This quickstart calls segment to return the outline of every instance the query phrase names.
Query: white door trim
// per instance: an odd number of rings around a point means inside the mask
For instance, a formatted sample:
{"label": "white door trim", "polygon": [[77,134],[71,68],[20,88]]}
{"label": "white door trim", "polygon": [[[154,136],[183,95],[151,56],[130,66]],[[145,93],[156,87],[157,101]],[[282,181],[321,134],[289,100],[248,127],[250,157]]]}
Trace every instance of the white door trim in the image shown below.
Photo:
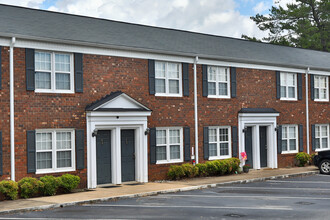
{"label": "white door trim", "polygon": [[86,119],[87,117],[87,188],[96,188],[97,184],[96,137],[91,137],[94,130],[111,130],[111,158],[112,184],[121,184],[121,131],[123,129],[135,129],[135,146],[136,158],[135,163],[136,182],[148,182],[148,136],[144,134],[147,127],[147,116],[151,116],[151,112],[119,112],[117,117],[114,112],[96,112],[87,112]]}
{"label": "white door trim", "polygon": [[[247,127],[252,127],[252,143],[253,165],[254,169],[261,169],[260,160],[259,126],[267,126],[267,146],[268,144],[267,153],[267,166],[270,168],[278,168],[277,161],[277,135],[275,129],[277,125],[276,117],[279,116],[279,113],[240,113],[238,116],[238,123],[239,123],[238,127],[239,131],[238,130],[239,138],[239,156],[241,152],[245,152],[245,134],[243,129]],[[245,165],[243,163],[241,166]]]}

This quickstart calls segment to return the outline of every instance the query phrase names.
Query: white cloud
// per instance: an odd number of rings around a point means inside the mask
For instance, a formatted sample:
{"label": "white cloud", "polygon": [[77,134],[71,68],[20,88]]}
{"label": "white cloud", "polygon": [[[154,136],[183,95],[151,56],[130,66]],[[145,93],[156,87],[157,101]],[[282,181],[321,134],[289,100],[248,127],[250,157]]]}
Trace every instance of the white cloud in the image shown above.
{"label": "white cloud", "polygon": [[4,4],[13,5],[28,7],[33,8],[40,8],[40,7],[45,0],[13,0],[15,1],[11,0],[0,0],[0,3]]}
{"label": "white cloud", "polygon": [[295,3],[297,2],[294,0],[273,0],[273,5],[280,6],[284,8],[285,9],[287,9],[287,6],[285,5]]}
{"label": "white cloud", "polygon": [[269,9],[270,7],[271,6],[267,4],[263,1],[259,2],[253,9],[253,11],[256,13],[261,13]]}

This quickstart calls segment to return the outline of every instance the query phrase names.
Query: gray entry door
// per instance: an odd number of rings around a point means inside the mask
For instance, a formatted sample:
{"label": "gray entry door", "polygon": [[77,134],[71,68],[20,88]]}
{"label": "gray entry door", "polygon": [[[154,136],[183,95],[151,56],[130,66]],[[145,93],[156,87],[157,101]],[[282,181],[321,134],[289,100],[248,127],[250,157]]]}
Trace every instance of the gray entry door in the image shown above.
{"label": "gray entry door", "polygon": [[252,127],[247,127],[247,131],[245,133],[245,149],[247,156],[246,164],[251,165],[249,166],[253,167],[253,163],[252,146]]}
{"label": "gray entry door", "polygon": [[122,130],[121,133],[121,164],[122,178],[122,182],[133,181],[135,181],[135,145],[134,134],[134,130]]}
{"label": "gray entry door", "polygon": [[262,126],[259,128],[260,144],[260,163],[261,167],[267,167],[267,128],[266,126]]}
{"label": "gray entry door", "polygon": [[97,167],[97,184],[107,184],[112,182],[111,177],[111,131],[107,131],[106,130],[102,131],[98,131],[97,138],[96,136],[96,141]]}

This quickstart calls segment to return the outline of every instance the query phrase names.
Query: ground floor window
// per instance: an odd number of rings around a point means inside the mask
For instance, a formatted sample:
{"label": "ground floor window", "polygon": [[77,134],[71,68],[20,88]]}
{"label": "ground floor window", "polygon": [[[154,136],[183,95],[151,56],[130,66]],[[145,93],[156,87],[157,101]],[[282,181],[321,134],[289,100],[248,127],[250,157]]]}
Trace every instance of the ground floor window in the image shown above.
{"label": "ground floor window", "polygon": [[209,127],[209,158],[210,160],[215,159],[221,159],[230,158],[231,156],[231,132],[230,127]]}
{"label": "ground floor window", "polygon": [[330,148],[329,139],[329,125],[316,125],[315,128],[315,145],[316,149],[320,150],[325,149],[326,149]]}
{"label": "ground floor window", "polygon": [[157,163],[166,163],[183,162],[183,135],[182,128],[156,128],[156,157]]}
{"label": "ground floor window", "polygon": [[75,150],[74,141],[74,130],[50,130],[36,130],[36,165],[37,173],[59,172],[70,171],[74,170],[74,148]]}
{"label": "ground floor window", "polygon": [[297,153],[298,151],[298,126],[296,125],[283,125],[282,128],[282,153]]}

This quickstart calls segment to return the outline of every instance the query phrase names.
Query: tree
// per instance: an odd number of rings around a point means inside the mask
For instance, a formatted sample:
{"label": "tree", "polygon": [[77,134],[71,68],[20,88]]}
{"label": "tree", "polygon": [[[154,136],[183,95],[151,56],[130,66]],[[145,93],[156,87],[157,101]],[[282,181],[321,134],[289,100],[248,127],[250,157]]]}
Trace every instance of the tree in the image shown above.
{"label": "tree", "polygon": [[[268,37],[262,38],[263,41],[275,44],[297,47],[305,48],[330,52],[330,0],[295,0],[296,2],[291,4],[287,4],[287,10],[280,6],[272,6],[269,15],[262,15],[258,14],[254,16],[250,17],[258,26],[259,29],[263,31],[269,31]],[[242,38],[254,41],[258,41],[258,39],[249,37],[242,34]]]}

